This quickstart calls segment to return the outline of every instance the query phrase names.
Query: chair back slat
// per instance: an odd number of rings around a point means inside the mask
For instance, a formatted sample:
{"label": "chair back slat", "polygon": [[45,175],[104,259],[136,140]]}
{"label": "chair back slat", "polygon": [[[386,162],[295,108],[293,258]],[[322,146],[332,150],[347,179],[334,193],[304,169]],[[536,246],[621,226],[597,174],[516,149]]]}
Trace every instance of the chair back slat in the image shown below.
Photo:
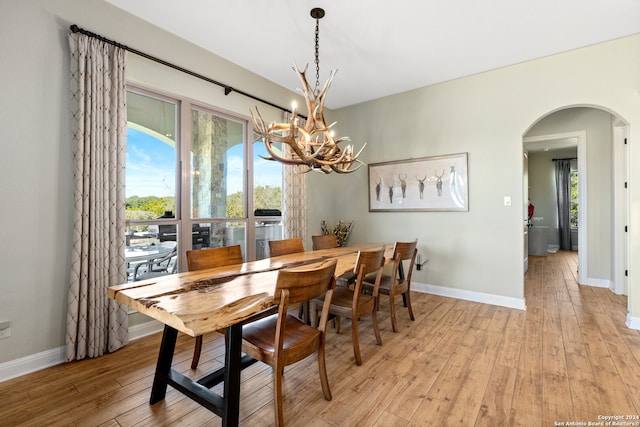
{"label": "chair back slat", "polygon": [[362,266],[364,266],[364,271],[363,269],[365,275],[369,274],[373,272],[377,272],[384,264],[384,254],[385,250],[383,246],[380,250],[370,251],[359,251],[357,256],[356,263],[354,269],[354,273],[358,274],[360,271]]}
{"label": "chair back slat", "polygon": [[210,268],[220,267],[243,263],[243,259],[241,247],[240,245],[230,246],[186,251],[188,271],[200,270]]}
{"label": "chair back slat", "polygon": [[[394,245],[393,255],[394,263],[394,270],[397,270],[398,279],[403,280],[407,279],[410,281],[417,253],[417,240],[410,242],[396,242]],[[404,266],[402,261],[405,261],[409,259],[409,267],[407,271],[409,271],[408,277],[405,277]]]}
{"label": "chair back slat", "polygon": [[325,234],[321,235],[312,235],[313,250],[330,249],[339,247],[338,246],[337,236],[334,234]]}
{"label": "chair back slat", "polygon": [[[378,294],[378,289],[382,275],[382,271],[385,261],[384,254],[385,250],[383,246],[380,250],[374,251],[359,251],[354,269],[354,273],[357,273],[356,282],[354,288],[354,295],[359,297],[362,287],[362,283],[365,279],[365,276],[375,272],[376,273],[373,294],[376,298]],[[354,300],[354,309],[357,302],[355,297]]]}
{"label": "chair back slat", "polygon": [[274,257],[293,253],[304,252],[304,248],[302,238],[296,238],[287,239],[279,240],[270,240],[269,243],[270,256]]}
{"label": "chair back slat", "polygon": [[288,290],[288,304],[294,304],[310,300],[322,296],[335,285],[335,271],[338,260],[333,259],[297,268],[279,270],[274,297],[274,303],[280,305],[281,291],[285,289]]}

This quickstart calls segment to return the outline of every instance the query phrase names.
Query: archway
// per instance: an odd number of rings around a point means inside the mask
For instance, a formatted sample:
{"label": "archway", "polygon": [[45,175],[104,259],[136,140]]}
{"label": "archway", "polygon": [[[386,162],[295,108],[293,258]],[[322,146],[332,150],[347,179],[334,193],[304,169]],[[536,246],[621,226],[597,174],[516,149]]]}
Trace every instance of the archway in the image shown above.
{"label": "archway", "polygon": [[[568,147],[575,147],[578,170],[581,174],[580,183],[579,219],[578,223],[579,283],[594,286],[607,287],[619,294],[627,294],[626,276],[628,245],[625,229],[627,214],[626,194],[624,184],[627,179],[627,161],[625,140],[627,131],[627,122],[612,111],[596,106],[569,106],[549,112],[533,123],[523,136],[523,152],[532,151],[545,154],[540,156],[546,159],[552,159],[555,151],[566,154]],[[547,194],[547,201],[539,203],[544,214],[536,214],[538,223],[549,228],[549,241],[555,243],[554,238],[557,231],[557,212],[555,203],[549,203]],[[547,206],[553,205],[554,212]],[[529,194],[524,194],[525,201]],[[552,168],[550,164],[544,167]]]}

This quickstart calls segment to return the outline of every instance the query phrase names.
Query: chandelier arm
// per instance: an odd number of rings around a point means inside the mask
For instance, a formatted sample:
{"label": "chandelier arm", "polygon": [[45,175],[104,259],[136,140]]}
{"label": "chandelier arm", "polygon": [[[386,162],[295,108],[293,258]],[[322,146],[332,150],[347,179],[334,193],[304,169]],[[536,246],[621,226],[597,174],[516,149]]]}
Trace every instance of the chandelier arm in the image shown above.
{"label": "chandelier arm", "polygon": [[[279,142],[288,145],[298,157],[299,160],[290,159],[279,155],[272,150],[271,147],[272,142],[265,143],[265,145],[270,154],[285,163],[290,164],[306,164],[304,165],[312,164],[314,159],[313,156],[309,156],[304,153],[298,143],[292,135],[281,136],[277,136],[271,133],[264,135],[265,141],[270,141],[274,139]],[[307,132],[296,125],[297,130],[301,135],[301,140],[309,140],[309,136]],[[285,124],[276,124],[272,127],[276,129],[289,129],[289,125]]]}
{"label": "chandelier arm", "polygon": [[276,160],[282,163],[290,165],[299,165],[303,164],[305,165],[307,164],[299,160],[295,160],[286,158],[281,156],[276,153],[271,149],[270,144],[265,144],[265,146],[267,150],[272,157]]}
{"label": "chandelier arm", "polygon": [[[256,112],[259,118],[259,121],[255,114],[254,116],[253,110],[250,110],[251,117],[254,124],[254,133],[260,133],[265,132],[266,130],[266,124],[259,111],[257,107],[256,108]],[[258,131],[259,132],[256,132],[256,127]]]}
{"label": "chandelier arm", "polygon": [[354,160],[358,159],[358,158],[366,146],[367,144],[366,141],[357,153],[353,158],[354,158]]}
{"label": "chandelier arm", "polygon": [[[324,111],[324,107],[326,94],[331,84],[337,70],[332,70],[329,76],[322,89],[316,97],[317,107],[316,107],[320,113],[321,116],[323,116],[322,113]],[[324,117],[322,117],[322,121],[324,125]]]}
{"label": "chandelier arm", "polygon": [[[339,168],[338,165],[333,165],[331,166],[332,170],[338,173],[343,174],[354,172],[364,165],[364,163],[358,160],[354,162],[350,163],[348,168],[344,169]],[[352,169],[351,166],[353,163],[357,163],[356,167]]]}

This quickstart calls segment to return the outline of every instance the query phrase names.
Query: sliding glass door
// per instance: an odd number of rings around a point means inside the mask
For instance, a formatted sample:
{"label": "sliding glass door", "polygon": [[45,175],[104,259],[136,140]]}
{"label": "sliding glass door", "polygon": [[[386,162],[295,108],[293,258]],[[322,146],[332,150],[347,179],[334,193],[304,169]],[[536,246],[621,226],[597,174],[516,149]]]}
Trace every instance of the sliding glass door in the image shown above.
{"label": "sliding glass door", "polygon": [[192,104],[189,100],[174,99],[132,87],[128,93],[127,204],[127,255],[130,280],[138,280],[161,274],[168,274],[186,270],[186,250],[226,246],[240,244],[246,261],[268,257],[267,240],[282,238],[281,210],[282,202],[282,165],[265,159],[266,153],[262,143],[252,143],[248,120],[217,111],[211,107]]}
{"label": "sliding glass door", "polygon": [[177,100],[141,92],[128,91],[127,96],[128,135],[127,141],[126,186],[126,248],[125,255],[127,262],[128,280],[132,281],[141,280],[178,271],[178,233],[180,229],[176,215],[176,202],[179,198],[179,126],[178,115],[181,104]]}

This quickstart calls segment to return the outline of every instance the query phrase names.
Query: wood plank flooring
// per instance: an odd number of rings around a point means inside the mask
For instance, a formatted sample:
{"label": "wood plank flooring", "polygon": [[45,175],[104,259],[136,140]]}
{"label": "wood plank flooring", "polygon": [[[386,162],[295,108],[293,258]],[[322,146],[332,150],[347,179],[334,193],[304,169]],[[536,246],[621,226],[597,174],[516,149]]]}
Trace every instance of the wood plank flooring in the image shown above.
{"label": "wood plank flooring", "polygon": [[[412,296],[416,321],[411,323],[405,309],[398,307],[399,333],[392,333],[386,302],[383,298],[379,316],[384,346],[376,346],[369,318],[362,319],[360,331],[363,366],[355,366],[348,320],[344,320],[341,335],[331,328],[327,341],[328,373],[334,400],[323,400],[315,358],[310,358],[285,370],[284,407],[287,426],[552,426],[570,422],[597,422],[600,415],[640,415],[640,331],[626,329],[627,299],[605,289],[576,285],[577,254],[563,251],[544,257],[530,257],[530,268],[525,277],[526,311],[416,293]],[[220,426],[219,418],[169,387],[166,400],[151,407],[148,402],[160,338],[159,334],[132,342],[124,349],[104,357],[65,364],[0,383],[0,426]],[[272,378],[270,368],[258,362],[242,373],[241,426],[273,426]],[[189,368],[194,339],[181,335],[179,339],[173,366],[195,378],[222,365],[224,346],[222,335],[206,336],[200,365],[196,372]]]}

